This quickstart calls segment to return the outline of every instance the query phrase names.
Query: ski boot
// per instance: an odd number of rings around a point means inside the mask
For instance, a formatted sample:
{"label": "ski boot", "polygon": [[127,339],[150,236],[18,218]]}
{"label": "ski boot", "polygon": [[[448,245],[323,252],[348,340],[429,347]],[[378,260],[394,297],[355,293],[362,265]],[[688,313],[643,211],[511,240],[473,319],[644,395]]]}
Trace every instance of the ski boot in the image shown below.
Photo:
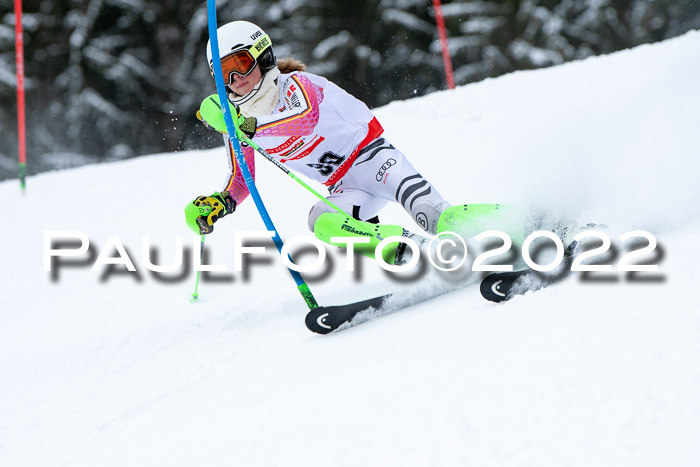
{"label": "ski boot", "polygon": [[[338,212],[330,212],[320,215],[314,226],[314,235],[323,242],[343,248],[344,243],[331,243],[331,237],[352,237],[363,236],[370,239],[369,243],[354,244],[354,251],[365,256],[375,259],[375,249],[382,239],[399,236],[413,240],[421,249],[428,244],[429,239],[409,231],[398,225],[391,225],[352,220],[347,216]],[[382,249],[382,257],[385,263],[392,265],[402,265],[408,263],[412,256],[412,249],[403,242],[391,242]]]}
{"label": "ski boot", "polygon": [[465,239],[471,238],[485,231],[494,230],[502,231],[509,235],[514,244],[522,244],[525,237],[525,228],[527,217],[526,210],[507,205],[495,204],[463,204],[453,206],[444,210],[439,217],[437,225],[437,234],[448,232],[453,232],[461,236]]}

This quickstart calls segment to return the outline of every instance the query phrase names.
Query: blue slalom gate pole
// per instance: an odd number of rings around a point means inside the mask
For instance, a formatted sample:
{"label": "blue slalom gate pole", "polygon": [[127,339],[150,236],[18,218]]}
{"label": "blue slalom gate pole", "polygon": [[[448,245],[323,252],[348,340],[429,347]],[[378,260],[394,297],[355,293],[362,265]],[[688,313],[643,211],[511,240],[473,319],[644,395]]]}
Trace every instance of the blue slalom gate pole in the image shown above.
{"label": "blue slalom gate pole", "polygon": [[[274,225],[260,196],[252,176],[244,158],[240,144],[237,137],[238,129],[234,123],[228,105],[221,105],[222,110],[229,137],[238,166],[242,173],[251,196],[268,231],[274,231],[273,240],[278,250],[282,253],[283,243]],[[224,84],[218,44],[216,10],[215,0],[207,0],[208,20],[208,25],[215,81],[220,103],[228,103],[228,99]],[[292,276],[298,288],[310,310],[318,308],[318,304],[299,272],[289,269]]]}

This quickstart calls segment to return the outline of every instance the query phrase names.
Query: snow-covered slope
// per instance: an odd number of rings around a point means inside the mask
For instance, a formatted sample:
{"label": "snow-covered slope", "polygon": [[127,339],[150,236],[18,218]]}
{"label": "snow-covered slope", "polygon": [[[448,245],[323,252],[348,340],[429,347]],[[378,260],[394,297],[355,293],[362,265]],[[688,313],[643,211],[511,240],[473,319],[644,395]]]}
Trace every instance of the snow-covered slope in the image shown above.
{"label": "snow-covered slope", "polygon": [[[229,273],[200,283],[201,302],[190,305],[194,274],[167,282],[146,270],[142,257],[142,236],[149,237],[162,265],[174,259],[177,235],[193,249],[181,210],[194,196],[218,190],[226,169],[223,149],[160,155],[39,175],[28,179],[28,195],[20,196],[16,181],[0,182],[2,293],[0,297],[0,466],[380,465],[553,465],[695,465],[700,457],[700,300],[697,295],[700,222],[699,146],[700,96],[700,33],[694,32],[673,40],[544,70],[524,72],[376,109],[388,136],[452,203],[518,202],[548,206],[583,222],[605,222],[616,245],[620,233],[640,228],[656,235],[661,254],[646,257],[661,264],[659,273],[634,282],[619,272],[610,280],[584,283],[575,279],[499,306],[484,301],[473,286],[328,337],[313,336],[303,325],[305,308],[290,277],[268,246],[268,264],[254,264],[248,277],[233,271],[232,239],[236,231],[265,229],[251,201],[217,224],[215,234],[208,237],[209,263],[228,265]],[[90,270],[94,256],[52,275],[43,270],[44,231],[79,230],[88,235],[96,256],[114,235],[124,244],[138,272]],[[306,213],[315,199],[263,159],[258,160],[258,187],[283,237],[306,235]],[[310,285],[321,304],[339,303],[417,285],[393,283],[372,261],[361,261],[361,274],[346,273],[342,254],[328,250],[335,267]],[[418,229],[399,207],[389,206],[382,219]]]}

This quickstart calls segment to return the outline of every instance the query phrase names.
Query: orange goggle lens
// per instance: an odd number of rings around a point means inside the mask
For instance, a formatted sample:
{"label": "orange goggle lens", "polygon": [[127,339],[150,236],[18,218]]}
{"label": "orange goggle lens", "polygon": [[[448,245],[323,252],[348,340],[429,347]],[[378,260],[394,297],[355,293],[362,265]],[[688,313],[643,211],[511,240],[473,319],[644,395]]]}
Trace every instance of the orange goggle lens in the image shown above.
{"label": "orange goggle lens", "polygon": [[256,64],[256,61],[248,50],[243,49],[221,58],[222,73],[225,79],[225,84],[229,85],[233,83],[233,74],[235,73],[244,76],[248,75],[254,68]]}

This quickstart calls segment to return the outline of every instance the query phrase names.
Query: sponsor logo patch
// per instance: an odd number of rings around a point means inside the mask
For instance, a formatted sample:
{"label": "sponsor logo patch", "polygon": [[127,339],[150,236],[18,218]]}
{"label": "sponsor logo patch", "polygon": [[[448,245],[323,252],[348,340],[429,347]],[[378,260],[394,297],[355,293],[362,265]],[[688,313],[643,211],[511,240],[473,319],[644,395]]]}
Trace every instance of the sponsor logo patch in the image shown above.
{"label": "sponsor logo patch", "polygon": [[377,174],[376,175],[376,181],[381,182],[384,176],[384,175],[388,169],[397,163],[396,159],[390,158],[380,167],[380,168]]}
{"label": "sponsor logo patch", "polygon": [[346,224],[341,225],[341,230],[344,230],[357,235],[366,236],[372,237],[373,235],[370,233],[361,231],[353,227]]}
{"label": "sponsor logo patch", "polygon": [[256,50],[259,52],[261,51],[270,44],[270,42],[267,37],[265,38],[263,38],[260,42],[255,45]]}
{"label": "sponsor logo patch", "polygon": [[293,136],[286,141],[280,145],[274,148],[269,149],[266,151],[270,154],[274,154],[278,153],[283,152],[290,147],[297,141],[302,138],[298,136]]}
{"label": "sponsor logo patch", "polygon": [[427,229],[428,223],[427,215],[422,212],[418,212],[415,217],[416,221],[422,228]]}

